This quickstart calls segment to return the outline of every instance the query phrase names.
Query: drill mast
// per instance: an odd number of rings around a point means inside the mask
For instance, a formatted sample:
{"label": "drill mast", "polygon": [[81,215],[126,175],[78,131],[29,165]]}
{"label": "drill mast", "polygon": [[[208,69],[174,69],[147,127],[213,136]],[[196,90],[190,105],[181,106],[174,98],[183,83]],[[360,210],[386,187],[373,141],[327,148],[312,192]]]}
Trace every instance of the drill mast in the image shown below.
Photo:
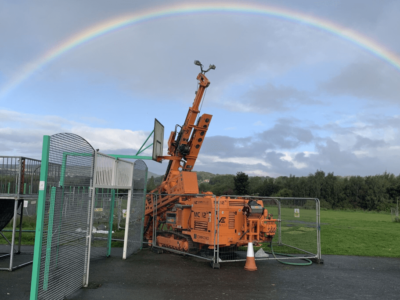
{"label": "drill mast", "polygon": [[[145,214],[148,223],[153,216],[153,211],[155,204],[153,194],[158,192],[157,207],[157,215],[164,213],[167,209],[186,194],[197,194],[199,193],[196,173],[191,173],[199,153],[213,115],[204,114],[197,119],[200,112],[199,108],[206,89],[211,83],[204,74],[210,70],[215,69],[215,65],[210,65],[209,69],[203,70],[201,63],[195,60],[196,65],[200,66],[201,70],[197,77],[198,83],[198,89],[192,105],[189,109],[185,120],[183,126],[176,125],[175,130],[171,132],[168,142],[168,156],[161,156],[157,157],[157,161],[166,160],[170,160],[162,184],[154,190],[146,197]],[[182,196],[171,196],[168,194],[177,194]],[[182,128],[178,133],[178,127]]]}

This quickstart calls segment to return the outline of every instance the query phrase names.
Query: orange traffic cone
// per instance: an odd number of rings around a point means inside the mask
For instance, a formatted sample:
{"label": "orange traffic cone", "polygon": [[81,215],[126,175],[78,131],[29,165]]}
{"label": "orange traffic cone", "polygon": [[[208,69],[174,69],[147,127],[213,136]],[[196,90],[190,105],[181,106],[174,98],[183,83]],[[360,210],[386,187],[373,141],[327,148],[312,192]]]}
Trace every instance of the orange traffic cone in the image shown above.
{"label": "orange traffic cone", "polygon": [[253,247],[253,243],[251,242],[249,242],[248,245],[246,263],[244,269],[248,271],[256,271],[257,269],[255,262],[254,251]]}

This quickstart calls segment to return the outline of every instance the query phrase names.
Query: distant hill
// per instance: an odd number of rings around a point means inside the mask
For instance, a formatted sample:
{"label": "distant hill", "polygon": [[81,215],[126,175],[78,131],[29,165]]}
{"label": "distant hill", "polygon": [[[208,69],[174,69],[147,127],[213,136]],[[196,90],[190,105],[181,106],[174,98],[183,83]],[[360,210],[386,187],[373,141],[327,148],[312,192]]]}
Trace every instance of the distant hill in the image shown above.
{"label": "distant hill", "polygon": [[[217,176],[221,176],[222,174],[215,174],[208,172],[200,171],[196,171],[198,172],[192,171],[196,173],[197,173],[197,177],[198,181],[199,184],[205,182],[209,182],[209,180]],[[148,171],[148,179],[149,179],[153,176],[155,180],[155,184],[157,185],[161,183],[164,175],[161,175]],[[258,177],[262,179],[270,178],[267,176],[248,176],[251,177]],[[225,175],[234,175],[232,174],[223,174]]]}
{"label": "distant hill", "polygon": [[[200,183],[204,182],[205,180],[209,180],[217,176],[224,175],[236,175],[234,174],[215,174],[208,172],[199,171],[195,173],[197,173],[198,181]],[[271,177],[265,176],[253,176],[249,175],[249,177],[258,177],[264,179],[269,178]]]}
{"label": "distant hill", "polygon": [[165,175],[161,175],[151,172],[152,171],[148,171],[148,178],[151,178],[153,176],[155,178],[162,176],[163,176]]}

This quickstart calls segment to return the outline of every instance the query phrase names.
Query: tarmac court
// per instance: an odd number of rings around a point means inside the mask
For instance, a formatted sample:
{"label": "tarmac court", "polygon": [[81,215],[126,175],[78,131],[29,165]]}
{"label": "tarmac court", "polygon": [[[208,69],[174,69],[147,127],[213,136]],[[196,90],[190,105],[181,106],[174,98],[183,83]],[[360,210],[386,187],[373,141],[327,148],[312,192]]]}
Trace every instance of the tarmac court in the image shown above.
{"label": "tarmac court", "polygon": [[[221,264],[221,269],[212,269],[205,260],[169,253],[157,254],[145,249],[125,260],[121,259],[121,248],[114,248],[110,258],[91,262],[90,287],[81,289],[66,299],[116,299],[120,300],[131,299],[283,299],[336,299],[400,299],[400,258],[383,258],[323,255],[324,264],[307,266],[290,266],[281,264],[276,261],[257,262],[258,271],[252,272],[245,271],[243,262]],[[0,299],[29,299],[32,265],[10,272],[4,271],[0,272]]]}

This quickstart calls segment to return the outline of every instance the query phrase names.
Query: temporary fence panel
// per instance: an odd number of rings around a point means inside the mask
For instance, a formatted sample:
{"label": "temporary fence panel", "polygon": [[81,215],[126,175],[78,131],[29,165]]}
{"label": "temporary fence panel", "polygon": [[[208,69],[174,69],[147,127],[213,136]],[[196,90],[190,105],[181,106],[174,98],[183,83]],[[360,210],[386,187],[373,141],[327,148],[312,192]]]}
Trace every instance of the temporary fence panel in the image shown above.
{"label": "temporary fence panel", "polygon": [[63,299],[86,284],[90,239],[90,226],[92,199],[92,192],[91,185],[93,177],[94,159],[95,152],[93,148],[86,140],[74,134],[63,133],[50,136],[44,136],[43,142],[42,163],[40,174],[40,179],[35,243],[35,247],[30,299]]}
{"label": "temporary fence panel", "polygon": [[123,257],[125,260],[130,255],[142,249],[143,239],[144,206],[145,197],[146,193],[147,179],[148,168],[144,161],[140,160],[136,160],[134,164],[132,191],[131,196],[128,200],[126,211],[125,233]]}
{"label": "temporary fence panel", "polygon": [[[221,206],[221,199],[226,200],[226,198],[218,197],[218,219],[221,220],[225,214],[229,219],[229,223],[218,222],[216,229],[219,237],[217,245],[218,257],[219,262],[245,261],[247,254],[247,246],[242,243],[230,245],[229,247],[221,247],[219,242],[223,237],[220,230],[221,226],[228,226],[233,229],[235,228],[235,217],[230,214],[243,214],[244,203],[251,200],[262,201],[264,207],[271,216],[272,219],[277,219],[275,232],[271,242],[254,243],[255,256],[255,260],[267,260],[271,259],[288,260],[297,260],[305,258],[318,261],[321,260],[320,237],[319,200],[312,198],[284,198],[233,196],[223,196],[228,198],[229,208],[224,210]],[[236,206],[237,212],[233,212],[231,207]],[[241,199],[243,203],[239,203],[235,200]]]}
{"label": "temporary fence panel", "polygon": [[278,225],[278,240],[274,241],[274,252],[281,253],[287,255],[292,255],[287,258],[294,257],[299,257],[299,256],[312,258],[317,260],[321,259],[320,246],[320,203],[318,199],[296,198],[291,198],[287,199],[283,198],[278,200],[280,204],[280,213],[279,218],[281,221]]}

